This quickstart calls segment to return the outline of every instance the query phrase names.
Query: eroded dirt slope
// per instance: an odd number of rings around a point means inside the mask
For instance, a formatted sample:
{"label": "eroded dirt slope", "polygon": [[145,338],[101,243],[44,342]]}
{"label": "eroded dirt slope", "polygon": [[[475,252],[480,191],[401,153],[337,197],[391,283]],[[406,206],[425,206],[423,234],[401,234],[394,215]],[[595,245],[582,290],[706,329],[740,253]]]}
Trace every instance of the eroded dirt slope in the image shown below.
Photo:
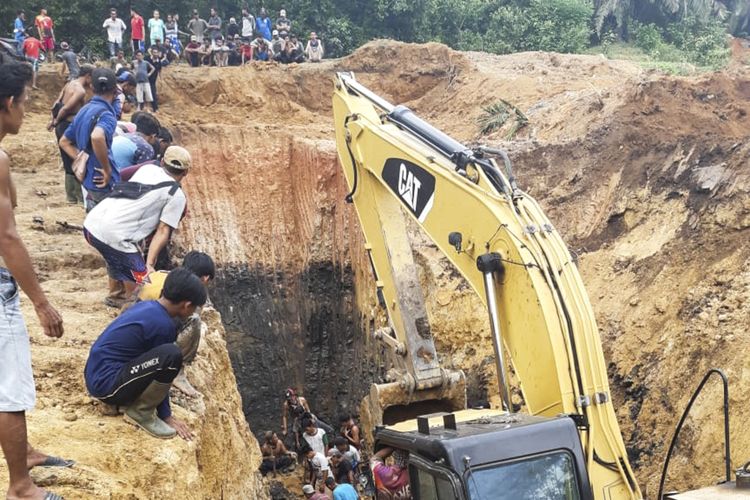
{"label": "eroded dirt slope", "polygon": [[[202,396],[190,400],[173,393],[173,407],[178,418],[184,419],[196,432],[197,437],[191,444],[178,439],[164,441],[150,438],[124,422],[121,417],[104,417],[87,395],[83,378],[83,369],[91,344],[116,314],[101,302],[106,292],[106,275],[103,262],[97,253],[86,244],[80,231],[61,228],[57,221],[80,225],[84,217],[83,209],[66,205],[62,181],[63,176],[53,134],[45,130],[49,106],[59,88],[53,75],[45,73],[41,82],[44,91],[34,93],[21,135],[3,140],[3,147],[11,156],[13,173],[19,196],[17,223],[48,296],[64,317],[66,335],[58,341],[43,337],[30,303],[22,297],[23,310],[32,339],[32,356],[38,394],[37,409],[28,415],[30,438],[33,444],[49,453],[77,460],[73,469],[35,469],[32,474],[36,481],[69,499],[266,498],[256,471],[260,458],[259,448],[242,415],[241,402],[229,361],[223,325],[214,309],[204,312],[205,329],[197,359],[187,370],[188,376]],[[0,492],[6,489],[7,473],[4,460],[0,460]],[[32,223],[33,217],[42,217],[43,225]]]}
{"label": "eroded dirt slope", "polygon": [[[599,321],[620,423],[644,492],[653,499],[666,444],[691,392],[709,367],[722,367],[731,378],[733,465],[745,463],[750,442],[743,425],[750,416],[747,243],[750,209],[747,170],[750,157],[750,77],[746,66],[738,65],[725,72],[681,78],[646,72],[634,65],[593,56],[522,54],[500,57],[474,53],[459,54],[439,45],[410,45],[380,41],[369,44],[346,59],[296,67],[256,66],[198,73],[179,67],[165,73],[166,115],[180,126],[185,142],[195,147],[206,175],[190,176],[186,186],[200,216],[189,219],[186,240],[208,245],[227,269],[236,264],[261,270],[254,275],[271,293],[271,304],[230,326],[244,366],[250,372],[281,364],[262,390],[238,373],[243,395],[265,413],[259,424],[270,429],[278,426],[279,393],[290,382],[303,387],[322,383],[327,389],[314,389],[312,399],[331,418],[340,408],[350,408],[368,381],[329,400],[339,378],[324,374],[329,366],[370,349],[367,333],[379,319],[371,291],[372,284],[352,210],[342,202],[345,187],[333,159],[330,101],[333,72],[352,69],[361,81],[392,101],[409,105],[425,118],[462,141],[505,146],[512,152],[521,186],[539,200],[576,255]],[[496,399],[486,316],[477,300],[432,246],[415,234],[415,243],[436,337],[446,365],[468,370],[473,400]],[[713,483],[721,477],[720,391],[712,385],[698,402],[677,451],[670,484],[677,488]],[[302,276],[312,263],[351,270],[331,279],[353,280],[335,300],[348,306],[333,310],[323,319],[298,306],[321,295],[302,278],[291,288],[282,276]],[[530,121],[511,142],[505,141],[507,129],[480,138],[476,121],[484,107],[503,98],[518,107]],[[359,330],[358,335],[323,335],[341,322]],[[238,301],[226,296],[221,309],[243,308],[251,296]],[[324,357],[305,357],[323,338],[328,346]],[[263,354],[269,345],[277,357],[264,366]],[[322,364],[315,373],[299,369],[298,364]],[[292,337],[279,337],[292,319]]]}

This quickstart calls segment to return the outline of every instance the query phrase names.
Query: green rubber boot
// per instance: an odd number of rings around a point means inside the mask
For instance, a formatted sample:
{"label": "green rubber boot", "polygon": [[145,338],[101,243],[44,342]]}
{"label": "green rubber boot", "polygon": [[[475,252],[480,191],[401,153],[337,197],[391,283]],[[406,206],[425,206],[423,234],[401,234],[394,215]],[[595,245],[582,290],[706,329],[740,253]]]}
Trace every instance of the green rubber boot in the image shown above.
{"label": "green rubber boot", "polygon": [[124,419],[128,422],[136,425],[141,428],[154,437],[162,439],[170,439],[176,435],[176,431],[157,416],[156,411],[156,407],[168,396],[171,384],[160,383],[155,381],[151,383],[141,395],[133,404],[129,406],[125,412]]}

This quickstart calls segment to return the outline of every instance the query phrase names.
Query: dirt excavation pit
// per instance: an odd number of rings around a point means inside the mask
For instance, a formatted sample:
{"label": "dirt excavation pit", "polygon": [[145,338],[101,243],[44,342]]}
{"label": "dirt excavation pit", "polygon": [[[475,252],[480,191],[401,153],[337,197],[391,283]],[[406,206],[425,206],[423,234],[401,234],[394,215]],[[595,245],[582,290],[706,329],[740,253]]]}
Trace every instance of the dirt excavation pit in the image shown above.
{"label": "dirt excavation pit", "polygon": [[[653,499],[667,444],[690,394],[710,366],[724,368],[731,381],[733,466],[744,464],[750,440],[742,428],[750,413],[748,313],[750,200],[747,167],[750,157],[750,79],[746,67],[686,79],[646,72],[633,65],[593,56],[522,54],[506,56],[453,52],[439,45],[407,45],[381,41],[369,44],[349,58],[315,66],[230,69],[196,74],[183,67],[167,74],[165,112],[201,165],[187,181],[191,215],[179,241],[213,253],[221,267],[213,296],[228,331],[230,351],[249,422],[255,433],[279,428],[282,390],[290,385],[302,388],[317,413],[327,420],[356,407],[372,381],[378,381],[386,368],[370,333],[382,320],[353,207],[342,202],[347,189],[336,161],[330,101],[334,71],[354,70],[360,80],[391,101],[405,104],[462,142],[499,145],[510,149],[522,187],[539,200],[576,255],[599,322],[619,421],[642,490]],[[413,232],[413,243],[443,366],[467,371],[471,402],[498,401],[486,314],[467,286],[423,235]],[[669,483],[674,489],[713,484],[722,477],[721,390],[711,385],[699,399],[676,450]],[[509,143],[502,132],[479,138],[476,121],[484,107],[503,98],[524,111],[530,123]],[[244,78],[253,82],[245,87],[236,82]]]}

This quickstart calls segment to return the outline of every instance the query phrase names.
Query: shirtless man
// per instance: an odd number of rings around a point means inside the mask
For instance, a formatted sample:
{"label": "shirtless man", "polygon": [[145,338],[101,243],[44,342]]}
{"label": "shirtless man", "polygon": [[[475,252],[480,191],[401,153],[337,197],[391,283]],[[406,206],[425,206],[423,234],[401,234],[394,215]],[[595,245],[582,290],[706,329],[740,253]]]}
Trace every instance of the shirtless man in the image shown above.
{"label": "shirtless man", "polygon": [[[0,442],[9,475],[6,499],[63,500],[59,495],[43,490],[34,484],[28,470],[34,466],[72,466],[72,462],[48,456],[34,450],[28,442],[25,412],[34,408],[36,397],[31,360],[30,343],[20,308],[19,287],[32,303],[45,335],[56,339],[63,335],[63,320],[59,313],[49,302],[39,283],[28,252],[17,231],[13,211],[16,204],[16,192],[11,177],[9,156],[0,149],[0,311],[5,319],[0,326]],[[12,63],[0,65],[0,143],[6,135],[18,133],[23,122],[28,94],[27,88],[32,78],[32,68],[27,64]]]}
{"label": "shirtless man", "polygon": [[260,469],[263,476],[271,472],[275,478],[277,470],[285,470],[293,466],[295,459],[295,454],[287,450],[283,442],[279,439],[275,432],[267,431],[264,437],[264,442],[261,448],[263,459]]}
{"label": "shirtless man", "polygon": [[[58,142],[72,122],[75,116],[85,103],[87,91],[91,85],[91,76],[94,66],[85,65],[80,68],[79,77],[67,83],[61,92],[53,109],[53,117],[48,126],[48,130],[54,130]],[[68,156],[64,151],[60,150],[65,174],[65,186],[67,202],[71,204],[83,204],[83,197],[81,187],[74,174],[72,168],[73,159]]]}

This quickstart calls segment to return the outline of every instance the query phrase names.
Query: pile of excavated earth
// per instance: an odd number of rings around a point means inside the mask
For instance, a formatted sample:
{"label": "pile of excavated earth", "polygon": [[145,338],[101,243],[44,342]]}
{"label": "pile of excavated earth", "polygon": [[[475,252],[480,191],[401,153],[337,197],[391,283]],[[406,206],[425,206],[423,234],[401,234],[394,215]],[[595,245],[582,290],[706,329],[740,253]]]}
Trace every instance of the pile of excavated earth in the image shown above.
{"label": "pile of excavated earth", "polygon": [[[60,85],[52,73],[45,73],[21,135],[6,140],[19,190],[18,222],[48,292],[65,316],[66,336],[56,342],[42,337],[28,301],[23,305],[32,336],[40,405],[29,417],[31,440],[43,449],[78,461],[73,470],[35,471],[33,477],[69,498],[263,498],[269,487],[256,473],[260,454],[253,434],[279,427],[280,389],[288,384],[306,387],[323,414],[354,408],[378,370],[378,351],[367,333],[381,320],[355,214],[342,198],[348,189],[335,156],[331,103],[333,73],[352,70],[360,81],[393,103],[406,104],[420,116],[464,143],[500,146],[511,152],[520,186],[539,201],[575,255],[599,322],[618,419],[640,484],[648,498],[655,497],[661,465],[675,425],[692,392],[708,369],[718,366],[729,375],[734,467],[750,459],[750,437],[744,430],[750,415],[750,300],[750,232],[750,71],[738,49],[736,61],[722,72],[680,77],[646,71],[633,63],[591,56],[527,53],[504,56],[456,52],[437,44],[413,45],[376,40],[344,59],[294,66],[266,64],[197,70],[180,65],[163,71],[159,117],[191,151],[198,168],[185,180],[190,212],[178,234],[176,251],[196,249],[212,253],[222,271],[211,296],[223,317],[209,310],[198,360],[187,374],[202,395],[192,399],[174,394],[178,414],[198,430],[195,442],[152,440],[117,418],[102,416],[85,391],[81,372],[91,343],[115,314],[102,303],[106,282],[102,261],[70,224],[81,225],[83,209],[65,206],[59,158],[52,134],[45,131],[48,109]],[[469,375],[470,399],[498,402],[487,316],[476,296],[425,237],[415,227],[411,234],[443,366],[464,369]],[[680,488],[712,484],[723,477],[721,389],[711,384],[698,400],[675,451],[669,485]],[[481,136],[478,121],[485,108],[502,100],[517,108],[526,119]],[[0,491],[7,473],[0,464]]]}

